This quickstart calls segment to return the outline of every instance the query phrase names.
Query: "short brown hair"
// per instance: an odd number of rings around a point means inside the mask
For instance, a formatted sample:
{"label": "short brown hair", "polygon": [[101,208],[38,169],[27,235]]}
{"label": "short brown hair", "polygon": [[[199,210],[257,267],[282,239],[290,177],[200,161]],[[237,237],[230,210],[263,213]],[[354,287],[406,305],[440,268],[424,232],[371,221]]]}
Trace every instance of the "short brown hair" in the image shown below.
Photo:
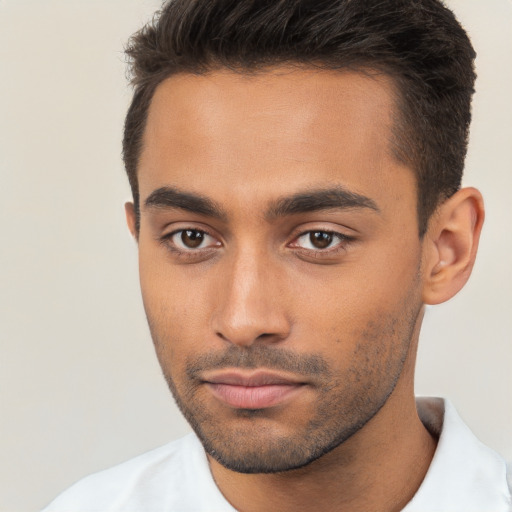
{"label": "short brown hair", "polygon": [[471,116],[471,98],[474,91],[474,51],[467,35],[450,10],[439,0],[257,0],[169,0],[148,25],[132,36],[127,46],[134,96],[126,117],[123,144],[123,156],[132,191],[139,228],[139,198],[137,168],[149,106],[156,87],[167,77],[180,72],[202,74],[220,68],[228,68],[240,72],[253,72],[281,64],[296,64],[327,69],[368,69],[389,74],[394,80],[398,93],[396,120],[393,130],[393,150],[398,159],[410,165],[416,174],[418,187],[418,220],[420,237],[425,233],[429,219],[438,204],[460,188]]}

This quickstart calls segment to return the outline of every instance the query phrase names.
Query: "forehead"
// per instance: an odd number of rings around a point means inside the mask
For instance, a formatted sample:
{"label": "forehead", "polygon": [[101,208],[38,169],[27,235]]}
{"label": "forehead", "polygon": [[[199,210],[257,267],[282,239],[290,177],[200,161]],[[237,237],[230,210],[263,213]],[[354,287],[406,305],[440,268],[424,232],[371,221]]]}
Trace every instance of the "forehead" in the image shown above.
{"label": "forehead", "polygon": [[[357,192],[378,192],[391,183],[396,185],[404,178],[402,166],[391,155],[391,138],[395,99],[393,83],[387,76],[345,71],[329,71],[280,67],[262,72],[246,74],[222,70],[201,75],[183,74],[170,77],[157,88],[150,107],[139,168],[139,182],[142,202],[158,186],[173,185],[203,194],[206,188],[221,200],[228,194],[246,198],[249,191],[253,195],[283,195],[296,189],[317,188],[327,185],[341,185]],[[409,185],[413,175],[407,170]]]}

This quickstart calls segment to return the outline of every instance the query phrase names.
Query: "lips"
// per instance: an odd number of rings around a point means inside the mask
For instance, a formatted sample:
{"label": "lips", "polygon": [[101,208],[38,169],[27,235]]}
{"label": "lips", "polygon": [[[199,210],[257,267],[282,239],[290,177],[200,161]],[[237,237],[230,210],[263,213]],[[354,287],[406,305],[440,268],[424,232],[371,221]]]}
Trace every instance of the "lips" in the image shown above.
{"label": "lips", "polygon": [[262,409],[276,406],[291,398],[303,388],[305,384],[287,376],[271,372],[259,371],[248,373],[232,371],[224,371],[205,376],[203,380],[207,387],[216,398],[230,407],[242,409]]}

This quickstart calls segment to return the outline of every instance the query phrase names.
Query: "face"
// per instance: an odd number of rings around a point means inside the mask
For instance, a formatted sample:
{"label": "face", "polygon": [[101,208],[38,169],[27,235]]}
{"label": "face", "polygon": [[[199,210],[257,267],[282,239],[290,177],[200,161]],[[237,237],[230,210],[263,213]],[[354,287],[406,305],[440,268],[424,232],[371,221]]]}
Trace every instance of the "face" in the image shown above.
{"label": "face", "polygon": [[158,358],[175,399],[210,455],[227,468],[241,472],[275,472],[301,467],[324,455],[364,428],[386,403],[401,380],[421,308],[420,272],[421,250],[416,213],[416,187],[413,172],[392,158],[390,143],[393,109],[393,87],[388,79],[353,73],[279,68],[249,76],[220,70],[202,76],[174,75],[159,86],[151,103],[139,168],[141,223],[138,238],[143,300]]}

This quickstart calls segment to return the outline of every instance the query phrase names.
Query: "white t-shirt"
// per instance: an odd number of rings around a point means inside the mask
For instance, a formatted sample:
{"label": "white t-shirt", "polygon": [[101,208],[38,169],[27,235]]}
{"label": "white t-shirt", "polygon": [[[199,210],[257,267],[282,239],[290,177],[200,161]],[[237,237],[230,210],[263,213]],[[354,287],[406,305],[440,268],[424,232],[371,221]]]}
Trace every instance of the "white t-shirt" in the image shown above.
{"label": "white t-shirt", "polygon": [[[205,453],[200,442],[193,433],[183,438],[114,467],[82,479],[54,500],[43,512],[235,512],[234,508],[226,501],[213,480]],[[447,400],[433,398],[418,398],[417,403],[420,416],[427,429],[439,436],[438,446],[424,481],[403,512],[508,512],[512,510],[510,492],[507,485],[505,462],[493,451],[478,441]]]}

